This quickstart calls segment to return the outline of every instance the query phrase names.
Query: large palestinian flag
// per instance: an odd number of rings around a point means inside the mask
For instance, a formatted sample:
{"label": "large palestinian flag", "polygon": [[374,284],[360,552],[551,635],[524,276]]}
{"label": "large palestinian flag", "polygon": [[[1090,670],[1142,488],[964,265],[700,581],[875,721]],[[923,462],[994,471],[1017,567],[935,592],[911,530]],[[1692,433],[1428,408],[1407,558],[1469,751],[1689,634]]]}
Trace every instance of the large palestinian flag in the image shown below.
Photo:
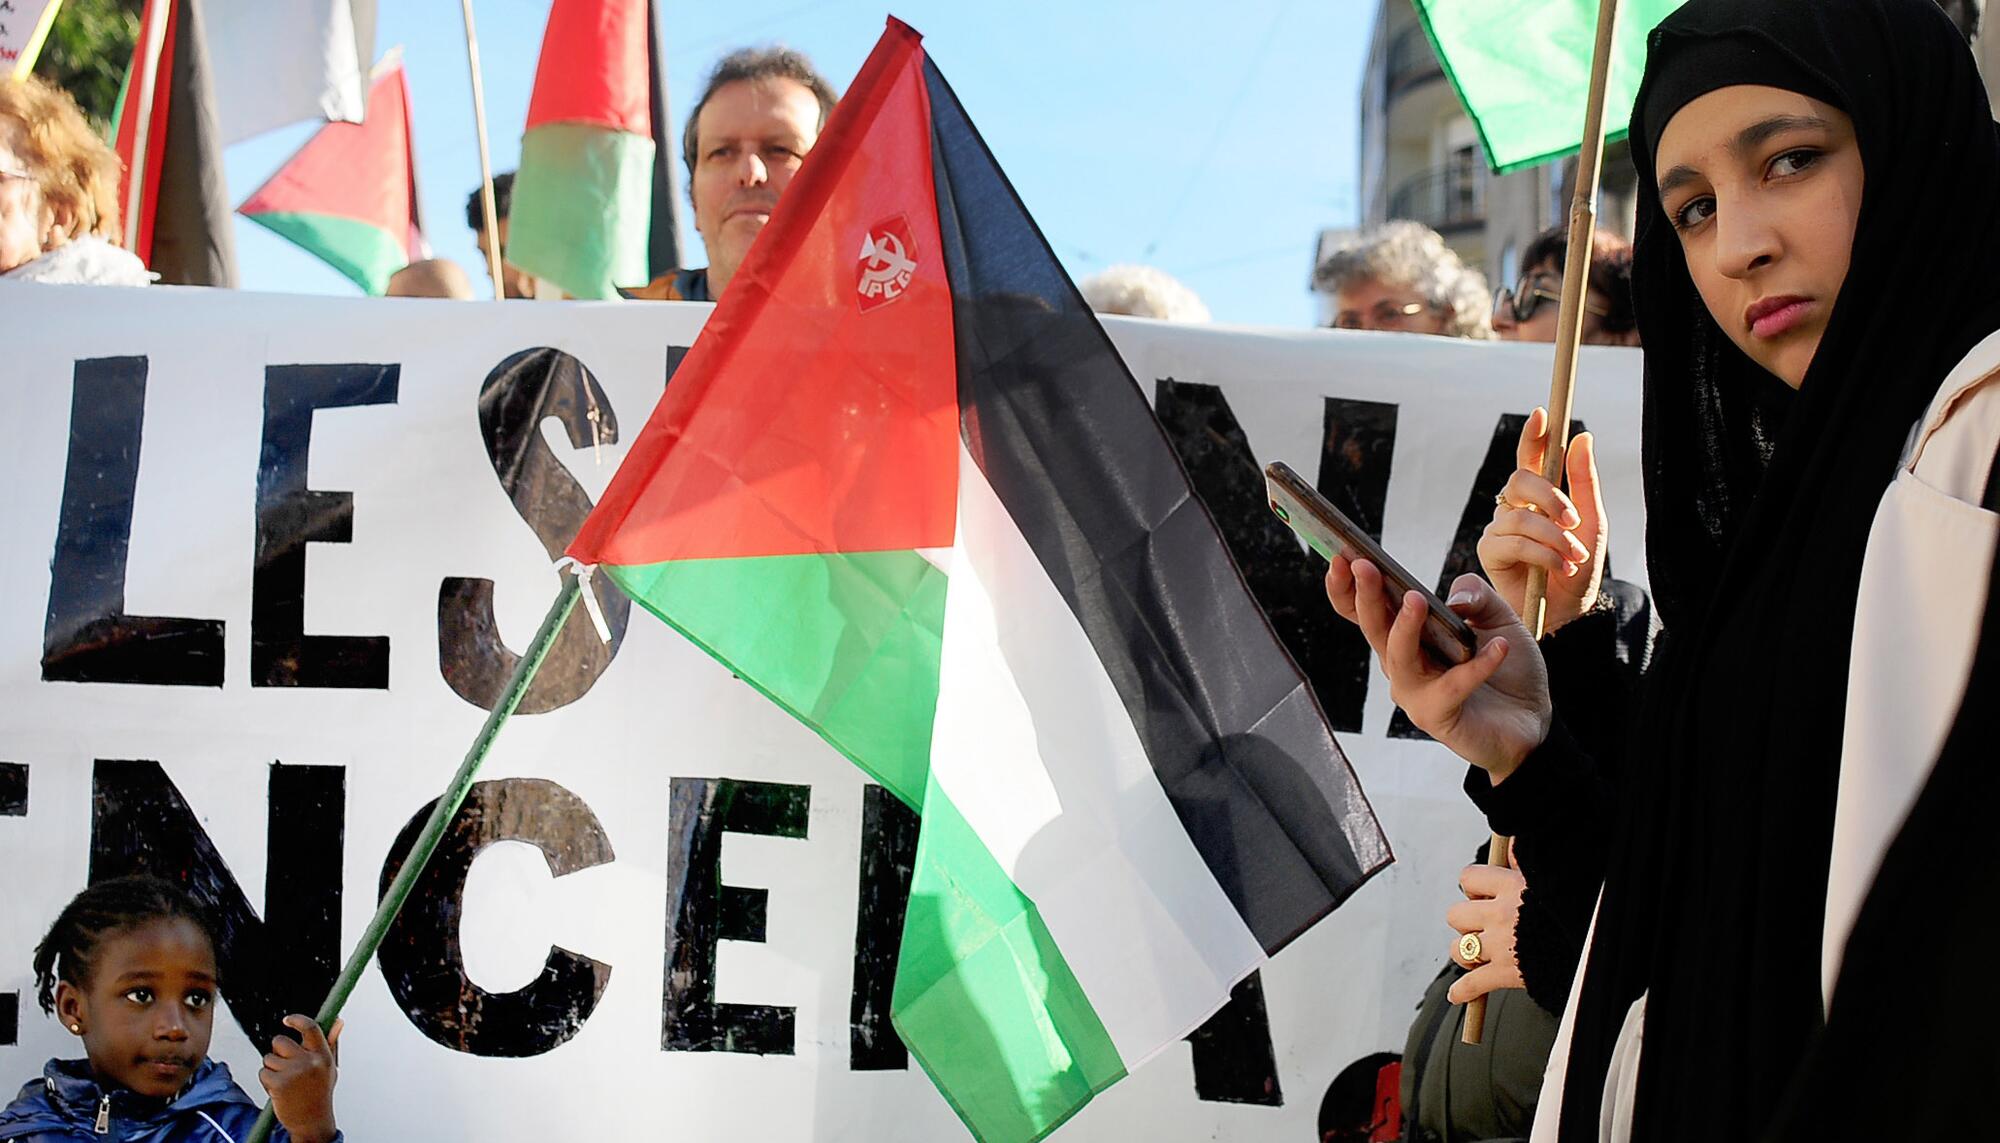
{"label": "large palestinian flag", "polygon": [[1313,697],[1251,597],[1134,381],[1051,253],[911,29],[893,20],[568,554],[593,566],[814,730],[921,814],[922,826],[892,1005],[893,1025],[976,1136],[987,1141],[1040,1139],[1110,1084],[1201,1024],[1249,972],[1330,910],[1390,859],[1384,839]]}

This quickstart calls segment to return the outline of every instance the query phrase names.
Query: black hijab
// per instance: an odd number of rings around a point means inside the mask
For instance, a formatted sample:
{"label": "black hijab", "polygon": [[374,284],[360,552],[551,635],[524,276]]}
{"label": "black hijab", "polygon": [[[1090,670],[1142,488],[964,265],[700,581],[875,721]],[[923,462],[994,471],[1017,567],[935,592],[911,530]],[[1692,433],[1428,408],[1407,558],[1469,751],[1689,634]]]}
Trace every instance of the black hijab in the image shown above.
{"label": "black hijab", "polygon": [[[1953,365],[2000,322],[2000,140],[1967,45],[1932,0],[1691,0],[1654,31],[1630,135],[1639,178],[1634,287],[1645,354],[1643,450],[1650,578],[1667,629],[1639,716],[1632,796],[1611,864],[1578,1011],[1563,1104],[1562,1141],[1595,1141],[1606,1061],[1631,1002],[1649,992],[1634,1140],[1752,1139],[1764,1129],[1820,1021],[1820,946],[1855,597],[1868,530],[1909,431]],[[1737,350],[1703,308],[1656,190],[1655,147],[1671,116],[1698,94],[1742,82],[1789,88],[1833,104],[1854,118],[1865,186],[1848,272],[1812,366],[1795,394]]]}

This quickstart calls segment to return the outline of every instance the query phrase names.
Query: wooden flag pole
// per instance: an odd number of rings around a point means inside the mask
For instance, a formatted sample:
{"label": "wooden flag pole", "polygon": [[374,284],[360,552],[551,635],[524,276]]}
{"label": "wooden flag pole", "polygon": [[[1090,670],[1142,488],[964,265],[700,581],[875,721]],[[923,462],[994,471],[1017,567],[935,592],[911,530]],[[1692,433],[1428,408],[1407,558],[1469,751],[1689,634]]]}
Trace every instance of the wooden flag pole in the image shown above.
{"label": "wooden flag pole", "polygon": [[472,0],[462,0],[462,9],[471,79],[481,177],[481,198],[487,249],[488,267],[496,301],[504,299],[505,293],[501,244],[498,232],[498,222],[484,101],[482,75],[477,45]]}
{"label": "wooden flag pole", "polygon": [[[443,795],[437,800],[424,826],[315,1017],[321,1029],[330,1029],[379,947],[471,789],[477,773],[502,728],[519,705],[584,590],[594,590],[569,572],[564,572],[561,588],[530,645],[522,654],[498,704],[490,712]],[[266,1143],[277,1120],[268,1100],[245,1143]]]}
{"label": "wooden flag pole", "polygon": [[[1604,112],[1619,0],[1600,0],[1584,126],[1571,203],[1548,413],[1548,437],[1540,475],[1559,487],[1565,469],[1577,358],[1579,354],[1595,231],[1604,142]],[[1535,639],[1544,634],[1548,570],[1534,566],[1529,572],[1522,617]],[[1487,997],[1483,995],[1467,1003],[1462,1029],[1461,1042],[1478,1045],[1482,1038]],[[1489,846],[1488,865],[1511,868],[1511,839],[1494,833]]]}

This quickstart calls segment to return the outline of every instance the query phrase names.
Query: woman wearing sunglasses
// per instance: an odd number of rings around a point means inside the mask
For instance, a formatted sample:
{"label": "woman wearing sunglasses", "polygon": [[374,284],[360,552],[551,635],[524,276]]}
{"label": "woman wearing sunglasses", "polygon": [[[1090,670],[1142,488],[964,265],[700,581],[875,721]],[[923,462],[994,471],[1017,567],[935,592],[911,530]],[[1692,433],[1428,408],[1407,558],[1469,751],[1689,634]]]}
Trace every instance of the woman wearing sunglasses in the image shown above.
{"label": "woman wearing sunglasses", "polygon": [[[1494,333],[1503,340],[1531,342],[1554,342],[1567,246],[1567,228],[1559,225],[1544,232],[1529,245],[1522,258],[1523,271],[1517,285],[1496,290],[1491,319]],[[1594,236],[1583,336],[1584,345],[1639,346],[1639,334],[1631,296],[1631,246],[1624,238],[1602,229]]]}

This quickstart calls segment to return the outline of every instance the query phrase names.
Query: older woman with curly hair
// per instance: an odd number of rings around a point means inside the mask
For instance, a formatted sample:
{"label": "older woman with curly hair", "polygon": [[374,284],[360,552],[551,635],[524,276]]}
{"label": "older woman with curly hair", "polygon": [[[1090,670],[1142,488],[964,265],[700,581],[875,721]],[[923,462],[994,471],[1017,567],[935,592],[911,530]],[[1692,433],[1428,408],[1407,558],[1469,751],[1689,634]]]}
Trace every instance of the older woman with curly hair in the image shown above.
{"label": "older woman with curly hair", "polygon": [[117,197],[120,169],[118,157],[96,137],[69,94],[32,75],[24,79],[0,81],[0,279],[144,286],[152,278],[138,258],[117,247],[119,215]]}
{"label": "older woman with curly hair", "polygon": [[1415,221],[1395,220],[1367,229],[1325,258],[1315,270],[1315,287],[1334,296],[1336,318],[1332,324],[1339,328],[1408,332],[1481,339],[1493,339],[1486,280],[1478,270],[1465,265],[1437,232]]}

